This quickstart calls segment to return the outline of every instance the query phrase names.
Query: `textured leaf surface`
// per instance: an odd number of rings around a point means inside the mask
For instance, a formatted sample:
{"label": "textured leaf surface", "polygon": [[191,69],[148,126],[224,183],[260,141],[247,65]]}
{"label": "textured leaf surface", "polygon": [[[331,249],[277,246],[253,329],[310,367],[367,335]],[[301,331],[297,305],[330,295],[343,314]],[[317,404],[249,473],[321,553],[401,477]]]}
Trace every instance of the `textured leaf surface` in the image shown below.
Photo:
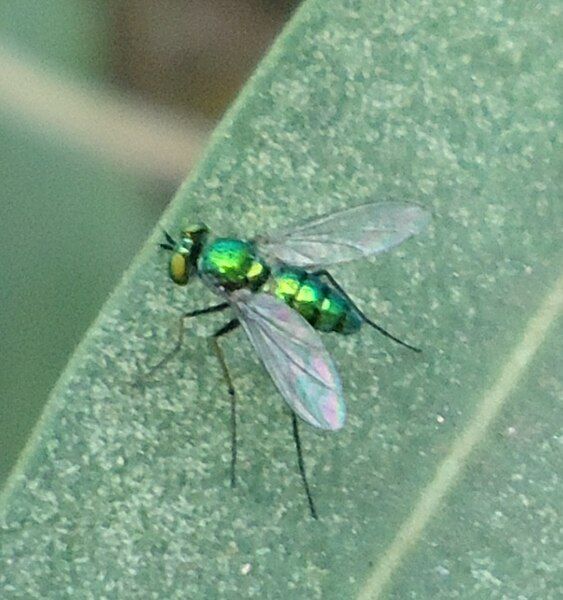
{"label": "textured leaf surface", "polygon": [[184,350],[152,379],[133,387],[139,368],[156,363],[172,345],[179,311],[209,304],[212,296],[196,284],[176,290],[166,281],[166,259],[155,250],[156,234],[123,280],[60,379],[35,436],[5,491],[1,506],[0,589],[2,598],[120,597],[189,598],[372,598],[561,598],[561,427],[563,386],[560,367],[562,276],[559,114],[557,78],[559,4],[479,2],[453,8],[450,2],[382,3],[337,0],[305,3],[224,121],[197,173],[180,191],[163,223],[173,231],[183,217],[203,219],[220,234],[256,233],[308,216],[378,198],[414,201],[433,209],[434,219],[429,233],[376,260],[339,268],[333,272],[367,313],[402,337],[425,347],[423,356],[408,352],[369,330],[351,338],[326,337],[327,344],[341,370],[350,418],[341,433],[322,435],[304,430],[304,449],[321,521],[310,520],[300,485],[286,409],[240,332],[223,342],[240,395],[240,486],[229,490],[228,400],[213,356],[199,337],[216,326],[213,315],[192,324]]}

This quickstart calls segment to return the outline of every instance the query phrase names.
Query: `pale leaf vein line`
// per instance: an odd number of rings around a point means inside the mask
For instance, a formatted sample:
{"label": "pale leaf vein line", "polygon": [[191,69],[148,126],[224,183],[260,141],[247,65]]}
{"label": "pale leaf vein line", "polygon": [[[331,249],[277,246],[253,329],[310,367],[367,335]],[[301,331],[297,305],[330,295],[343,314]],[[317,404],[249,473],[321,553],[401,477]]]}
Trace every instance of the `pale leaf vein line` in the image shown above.
{"label": "pale leaf vein line", "polygon": [[484,437],[490,426],[529,365],[563,308],[563,276],[562,274],[533,317],[529,320],[520,341],[509,357],[496,381],[490,389],[486,390],[478,404],[474,414],[465,429],[453,444],[448,454],[438,467],[435,476],[423,490],[418,501],[408,517],[400,527],[394,539],[372,570],[358,596],[359,600],[375,599],[379,598],[406,554],[420,538],[425,527],[439,508],[443,499],[455,483],[465,465],[471,452]]}

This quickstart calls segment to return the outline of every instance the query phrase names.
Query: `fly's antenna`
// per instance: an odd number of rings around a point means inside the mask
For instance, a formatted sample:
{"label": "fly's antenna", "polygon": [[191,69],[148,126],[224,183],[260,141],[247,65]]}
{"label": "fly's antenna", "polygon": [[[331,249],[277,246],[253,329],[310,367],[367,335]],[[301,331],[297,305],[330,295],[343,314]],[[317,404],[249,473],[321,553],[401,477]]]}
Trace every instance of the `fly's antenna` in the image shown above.
{"label": "fly's antenna", "polygon": [[169,233],[165,230],[163,230],[163,232],[168,243],[169,244],[173,246],[174,246],[176,242],[175,241]]}
{"label": "fly's antenna", "polygon": [[161,243],[160,242],[159,247],[170,251],[174,250],[176,243],[175,241],[169,233],[165,230],[163,230],[163,233],[166,239],[167,243]]}

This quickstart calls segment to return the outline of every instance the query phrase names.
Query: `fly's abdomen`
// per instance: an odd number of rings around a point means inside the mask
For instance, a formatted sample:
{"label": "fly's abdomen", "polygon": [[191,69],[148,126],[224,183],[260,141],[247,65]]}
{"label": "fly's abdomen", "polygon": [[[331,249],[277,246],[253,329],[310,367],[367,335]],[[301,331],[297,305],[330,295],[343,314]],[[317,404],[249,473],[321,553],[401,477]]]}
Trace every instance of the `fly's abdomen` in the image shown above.
{"label": "fly's abdomen", "polygon": [[298,312],[317,330],[328,332],[336,332],[346,334],[355,332],[360,328],[362,321],[360,317],[345,297],[336,290],[323,282],[316,276],[300,269],[288,268],[282,268],[273,273],[271,282],[268,287],[268,291],[281,299]]}
{"label": "fly's abdomen", "polygon": [[218,238],[204,247],[201,253],[198,264],[198,270],[203,277],[214,285],[221,286],[230,291],[243,288],[249,288],[256,291],[268,279],[270,270],[264,260],[259,257],[252,242],[231,238]]}

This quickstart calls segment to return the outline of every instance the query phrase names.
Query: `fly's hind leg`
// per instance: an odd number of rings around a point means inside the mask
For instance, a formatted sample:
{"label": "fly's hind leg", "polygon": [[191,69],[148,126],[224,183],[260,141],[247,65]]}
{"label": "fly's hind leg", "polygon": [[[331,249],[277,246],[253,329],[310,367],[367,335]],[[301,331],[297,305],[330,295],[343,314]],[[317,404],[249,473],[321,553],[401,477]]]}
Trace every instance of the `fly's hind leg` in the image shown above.
{"label": "fly's hind leg", "polygon": [[218,338],[235,329],[240,325],[240,321],[235,318],[216,331],[209,339],[212,347],[219,361],[227,387],[230,399],[231,446],[231,487],[236,487],[237,439],[236,404],[236,397],[235,390],[224,356],[221,346],[219,345]]}
{"label": "fly's hind leg", "polygon": [[341,286],[337,282],[329,271],[324,269],[313,272],[313,274],[320,277],[324,276],[344,297],[354,308],[363,320],[369,325],[385,336],[397,343],[407,348],[416,352],[423,352],[420,348],[415,347],[401,340],[374,322],[362,312]]}
{"label": "fly's hind leg", "polygon": [[306,475],[305,467],[303,457],[298,425],[298,420],[296,414],[292,411],[292,428],[297,454],[298,466],[308,502],[311,515],[313,519],[318,519],[318,517]]}

